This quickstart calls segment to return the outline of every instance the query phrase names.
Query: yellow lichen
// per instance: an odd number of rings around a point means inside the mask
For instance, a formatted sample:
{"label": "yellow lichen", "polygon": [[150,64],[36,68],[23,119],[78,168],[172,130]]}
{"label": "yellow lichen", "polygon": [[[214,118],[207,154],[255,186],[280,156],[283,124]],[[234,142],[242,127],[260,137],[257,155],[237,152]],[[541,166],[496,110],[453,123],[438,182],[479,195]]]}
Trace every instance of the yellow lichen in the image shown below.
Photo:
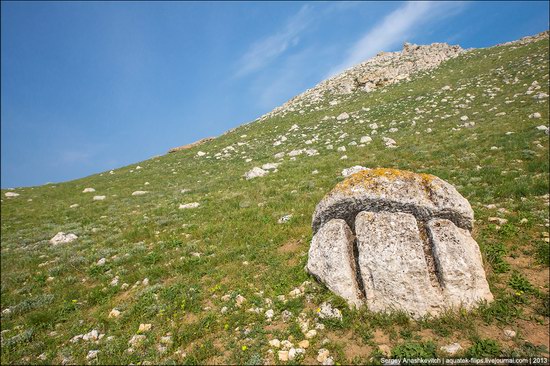
{"label": "yellow lichen", "polygon": [[[430,190],[432,181],[437,177],[432,175],[423,173],[415,173],[408,171],[389,168],[378,168],[374,169],[361,171],[350,176],[346,179],[335,186],[331,193],[342,193],[347,194],[352,193],[354,187],[355,188],[370,189],[368,190],[376,191],[382,187],[381,185],[386,182],[395,180],[408,181],[412,184],[418,184],[427,191]],[[382,177],[386,179],[381,180]]]}

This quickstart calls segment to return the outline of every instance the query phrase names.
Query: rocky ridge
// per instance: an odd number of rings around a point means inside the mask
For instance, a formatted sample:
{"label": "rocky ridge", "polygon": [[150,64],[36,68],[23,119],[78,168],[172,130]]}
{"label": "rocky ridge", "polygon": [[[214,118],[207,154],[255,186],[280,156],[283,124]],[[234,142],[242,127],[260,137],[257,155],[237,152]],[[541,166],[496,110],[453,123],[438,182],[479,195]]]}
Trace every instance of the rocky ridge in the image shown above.
{"label": "rocky ridge", "polygon": [[[316,106],[332,96],[336,97],[361,92],[370,92],[385,86],[397,83],[403,80],[409,80],[411,76],[422,71],[426,71],[436,68],[444,61],[457,56],[464,51],[460,46],[443,43],[434,43],[430,45],[420,45],[405,43],[401,52],[380,52],[374,57],[350,68],[320,83],[316,86],[293,98],[281,106],[268,113],[259,119],[263,120],[278,115],[283,116],[289,112],[299,111],[303,108]],[[338,100],[332,100],[329,104],[334,105],[338,104]]]}

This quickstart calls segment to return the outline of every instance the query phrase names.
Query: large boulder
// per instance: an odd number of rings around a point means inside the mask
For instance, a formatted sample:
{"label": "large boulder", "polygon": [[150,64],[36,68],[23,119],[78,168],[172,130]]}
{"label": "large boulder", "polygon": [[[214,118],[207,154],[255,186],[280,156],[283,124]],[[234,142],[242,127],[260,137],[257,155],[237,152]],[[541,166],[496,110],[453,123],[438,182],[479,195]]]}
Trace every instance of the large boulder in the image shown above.
{"label": "large boulder", "polygon": [[375,169],[355,173],[340,183],[317,205],[313,218],[313,236],[306,269],[335,293],[344,298],[352,305],[366,304],[370,310],[377,312],[403,311],[414,317],[439,314],[449,309],[465,308],[470,310],[481,301],[492,301],[493,297],[486,280],[479,248],[470,233],[473,226],[473,212],[467,200],[459,194],[453,186],[435,176],[391,169]]}

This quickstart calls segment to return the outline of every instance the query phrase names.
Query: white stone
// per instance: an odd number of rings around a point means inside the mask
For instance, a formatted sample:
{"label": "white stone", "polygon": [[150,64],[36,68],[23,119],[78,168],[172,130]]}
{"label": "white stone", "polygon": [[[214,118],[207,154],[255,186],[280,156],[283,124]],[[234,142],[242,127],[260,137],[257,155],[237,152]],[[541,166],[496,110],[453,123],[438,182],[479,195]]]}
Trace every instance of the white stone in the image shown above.
{"label": "white stone", "polygon": [[103,195],[96,195],[98,196],[94,196],[93,199],[95,201],[101,201],[105,199],[107,197]]}
{"label": "white stone", "polygon": [[454,355],[458,352],[463,349],[459,343],[454,343],[444,346],[443,345],[440,349],[445,352],[449,355]]}
{"label": "white stone", "polygon": [[90,350],[87,355],[86,358],[87,360],[91,360],[96,359],[99,352],[99,350]]}
{"label": "white stone", "polygon": [[18,193],[12,192],[6,192],[5,195],[7,198],[11,198],[18,197],[19,195]]}
{"label": "white stone", "polygon": [[149,193],[146,191],[134,191],[132,194],[132,196],[138,196],[143,195]]}
{"label": "white stone", "polygon": [[58,232],[54,237],[50,239],[50,243],[54,245],[69,243],[79,238],[74,234],[70,233],[66,234],[63,232]]}
{"label": "white stone", "polygon": [[345,120],[349,118],[349,114],[345,112],[344,112],[339,115],[338,115],[336,119],[339,121]]}
{"label": "white stone", "polygon": [[115,308],[113,308],[110,312],[108,316],[108,318],[115,318],[119,317],[120,313],[120,311]]}
{"label": "white stone", "polygon": [[278,339],[274,339],[269,341],[269,344],[271,347],[280,348],[280,344],[281,345],[279,340]]}
{"label": "white stone", "polygon": [[95,192],[95,189],[93,188],[85,188],[82,192],[82,193],[86,193]]}
{"label": "white stone", "polygon": [[355,166],[348,168],[342,170],[341,174],[343,177],[347,177],[351,175],[364,170],[368,170],[368,168],[362,166],[356,165],[358,166]]}
{"label": "white stone", "polygon": [[269,172],[259,167],[255,167],[243,175],[245,176],[246,180],[248,180],[267,175]]}
{"label": "white stone", "polygon": [[373,139],[369,136],[362,136],[360,140],[360,143],[365,144],[367,144],[371,142],[372,140]]}
{"label": "white stone", "polygon": [[200,203],[196,202],[191,202],[193,203],[181,204],[179,205],[179,209],[189,209],[196,208],[200,206]]}
{"label": "white stone", "polygon": [[148,324],[141,323],[139,326],[138,332],[142,333],[147,332],[152,329],[152,324],[146,323]]}
{"label": "white stone", "polygon": [[102,258],[98,260],[96,264],[97,266],[101,266],[105,265],[106,261],[106,258]]}

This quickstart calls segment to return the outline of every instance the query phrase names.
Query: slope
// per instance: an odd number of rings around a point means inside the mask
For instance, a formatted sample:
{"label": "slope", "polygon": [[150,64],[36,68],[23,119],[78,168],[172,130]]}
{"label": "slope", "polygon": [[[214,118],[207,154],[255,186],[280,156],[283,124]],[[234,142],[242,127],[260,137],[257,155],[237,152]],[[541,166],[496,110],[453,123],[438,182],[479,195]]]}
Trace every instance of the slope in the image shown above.
{"label": "slope", "polygon": [[[402,357],[446,355],[439,348],[457,341],[463,348],[457,356],[548,356],[549,301],[548,296],[548,135],[535,127],[548,124],[548,39],[464,52],[435,69],[373,91],[339,94],[336,105],[332,96],[319,99],[318,104],[269,116],[238,128],[200,146],[144,161],[135,165],[65,183],[13,190],[20,195],[9,199],[2,189],[1,252],[2,363],[238,363],[280,363],[277,348],[269,344],[270,339],[288,340],[296,345],[308,336],[309,347],[292,362],[317,363],[318,350],[326,348],[335,363],[378,362],[384,353]],[[402,314],[375,315],[366,310],[352,311],[304,272],[311,232],[311,216],[317,202],[342,178],[341,170],[356,165],[397,168],[434,174],[451,183],[472,203],[476,217],[474,236],[481,247],[492,292],[497,300],[471,313],[449,314],[441,318],[412,321]],[[245,180],[244,173],[269,162],[281,164],[263,177]],[[342,312],[342,320],[319,317],[319,308],[325,301]],[[59,231],[78,235],[76,242],[54,246],[48,242]],[[179,210],[179,204],[198,202],[200,207]],[[151,330],[137,330],[141,324],[151,324]],[[96,193],[81,193],[86,187],[93,187]],[[105,195],[105,200],[93,201],[93,195]],[[373,142],[361,143],[362,136],[369,136]],[[108,317],[115,308],[121,315]],[[383,137],[395,140],[393,148]],[[133,191],[148,191],[135,197]],[[349,117],[335,118],[345,112]]]}

